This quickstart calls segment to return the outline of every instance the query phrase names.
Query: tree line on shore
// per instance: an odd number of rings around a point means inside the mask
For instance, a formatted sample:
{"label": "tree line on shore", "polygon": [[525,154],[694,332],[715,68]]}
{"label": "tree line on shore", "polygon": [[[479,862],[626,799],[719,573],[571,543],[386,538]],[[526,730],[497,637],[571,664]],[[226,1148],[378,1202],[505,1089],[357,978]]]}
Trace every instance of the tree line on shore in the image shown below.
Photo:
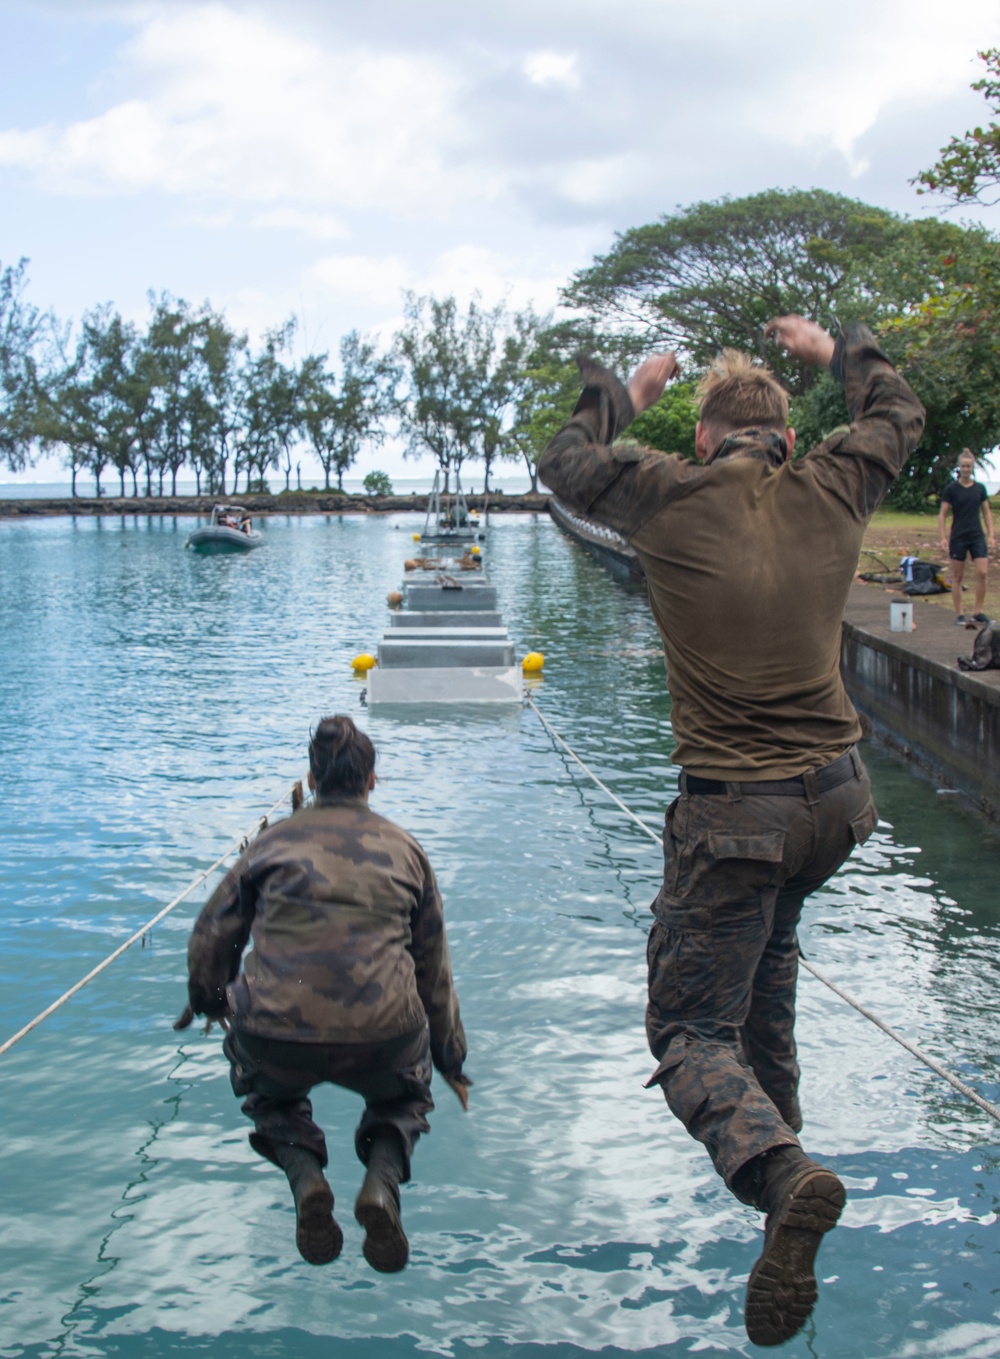
{"label": "tree line on shore", "polygon": [[[29,302],[27,260],[0,268],[0,460],[13,472],[25,471],[43,451],[61,450],[76,494],[78,474],[118,477],[121,494],[162,495],[187,468],[201,494],[265,490],[269,474],[283,477],[286,490],[304,448],[321,463],[327,489],[391,433],[404,439],[407,456],[432,456],[446,481],[470,461],[481,465],[485,488],[499,461],[518,460],[537,487],[535,464],[548,439],[570,414],[579,389],[574,355],[585,350],[621,370],[657,347],[678,349],[686,375],[631,427],[630,436],[653,447],[693,456],[697,378],[722,346],[748,350],[772,367],[789,390],[800,449],[807,449],[845,419],[843,397],[830,375],[809,370],[764,343],[763,326],[771,316],[798,311],[829,327],[864,319],[914,387],[929,412],[923,442],[891,495],[899,507],[921,508],[941,490],[962,447],[984,456],[1000,441],[1000,241],[983,227],[929,218],[915,220],[826,191],[773,191],[698,203],[618,235],[609,251],[572,276],[562,292],[560,317],[473,300],[463,310],[453,297],[404,295],[403,324],[387,344],[353,330],[341,340],[337,364],[325,353],[293,358],[294,319],[266,332],[256,348],[207,302],[198,307],[166,294],[152,295],[146,325],[127,320],[109,303],[94,307],[75,328]],[[1000,182],[1000,132],[995,122],[954,139],[917,183],[958,203],[977,201]],[[981,53],[989,74],[975,86],[1000,113],[1000,51]],[[385,490],[388,479],[372,471],[368,489]]]}

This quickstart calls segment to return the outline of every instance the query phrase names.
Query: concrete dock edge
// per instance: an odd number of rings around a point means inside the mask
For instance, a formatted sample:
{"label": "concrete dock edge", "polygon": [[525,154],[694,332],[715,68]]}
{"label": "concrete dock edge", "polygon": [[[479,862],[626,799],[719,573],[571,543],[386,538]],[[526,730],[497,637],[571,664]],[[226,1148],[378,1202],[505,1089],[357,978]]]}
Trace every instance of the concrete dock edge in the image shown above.
{"label": "concrete dock edge", "polygon": [[975,631],[956,628],[951,610],[918,601],[915,608],[916,631],[894,634],[889,627],[889,601],[894,595],[856,583],[852,588],[842,632],[841,661],[845,684],[857,709],[868,722],[875,738],[910,761],[939,786],[957,790],[991,821],[1000,824],[1000,671],[964,672],[957,667],[957,656],[971,654]]}

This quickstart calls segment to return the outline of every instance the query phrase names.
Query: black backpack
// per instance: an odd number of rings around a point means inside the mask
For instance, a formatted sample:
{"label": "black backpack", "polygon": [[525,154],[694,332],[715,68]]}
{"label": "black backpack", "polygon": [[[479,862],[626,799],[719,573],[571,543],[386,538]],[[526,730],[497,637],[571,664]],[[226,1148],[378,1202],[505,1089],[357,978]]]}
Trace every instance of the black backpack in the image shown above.
{"label": "black backpack", "polygon": [[909,578],[902,591],[905,595],[910,596],[930,595],[945,592],[947,588],[943,582],[940,574],[941,568],[934,564],[912,559],[908,572]]}
{"label": "black backpack", "polygon": [[978,671],[994,668],[1000,669],[1000,624],[992,621],[982,627],[975,639],[972,657],[958,657],[958,666],[964,671]]}

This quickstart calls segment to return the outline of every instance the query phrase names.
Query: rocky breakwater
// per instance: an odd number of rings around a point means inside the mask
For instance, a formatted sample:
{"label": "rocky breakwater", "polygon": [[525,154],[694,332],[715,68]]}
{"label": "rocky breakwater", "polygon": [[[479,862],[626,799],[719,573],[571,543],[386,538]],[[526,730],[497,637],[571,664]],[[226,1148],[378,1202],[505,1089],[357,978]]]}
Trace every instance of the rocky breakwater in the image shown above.
{"label": "rocky breakwater", "polygon": [[[311,491],[277,494],[252,494],[235,492],[228,496],[126,496],[0,499],[0,518],[25,518],[62,515],[103,516],[170,515],[208,515],[216,503],[236,502],[254,515],[335,513],[364,514],[415,511],[426,512],[429,498],[426,494],[396,495],[354,495],[333,491]],[[528,492],[521,494],[492,493],[488,496],[465,496],[468,507],[483,513],[510,513],[545,512],[548,500],[545,494]]]}

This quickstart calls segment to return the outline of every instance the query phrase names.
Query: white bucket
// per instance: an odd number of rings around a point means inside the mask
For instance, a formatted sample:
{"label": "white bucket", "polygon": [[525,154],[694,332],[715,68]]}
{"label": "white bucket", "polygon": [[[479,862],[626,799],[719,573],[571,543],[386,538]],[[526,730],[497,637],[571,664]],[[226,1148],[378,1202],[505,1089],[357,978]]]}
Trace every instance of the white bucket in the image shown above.
{"label": "white bucket", "polygon": [[890,605],[890,631],[895,632],[908,632],[914,630],[913,615],[913,604],[909,601],[892,601]]}

